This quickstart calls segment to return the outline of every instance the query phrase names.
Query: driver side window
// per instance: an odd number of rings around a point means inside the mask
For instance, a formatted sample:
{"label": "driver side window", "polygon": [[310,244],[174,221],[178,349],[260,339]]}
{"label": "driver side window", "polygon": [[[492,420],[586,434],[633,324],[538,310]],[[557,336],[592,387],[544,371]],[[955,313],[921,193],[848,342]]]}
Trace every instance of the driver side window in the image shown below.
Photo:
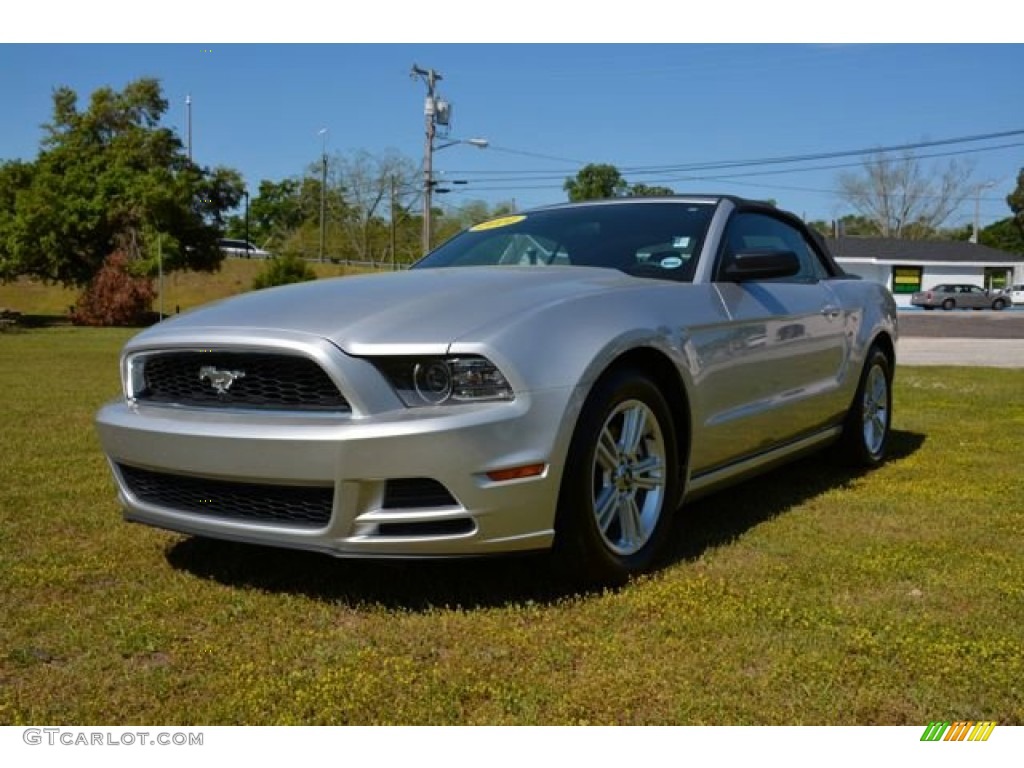
{"label": "driver side window", "polygon": [[800,262],[800,271],[793,276],[777,279],[784,282],[814,282],[829,277],[829,272],[816,251],[806,240],[803,234],[786,222],[762,213],[741,212],[732,216],[727,226],[718,258],[717,280],[735,254],[761,250],[776,251],[791,251],[796,254]]}

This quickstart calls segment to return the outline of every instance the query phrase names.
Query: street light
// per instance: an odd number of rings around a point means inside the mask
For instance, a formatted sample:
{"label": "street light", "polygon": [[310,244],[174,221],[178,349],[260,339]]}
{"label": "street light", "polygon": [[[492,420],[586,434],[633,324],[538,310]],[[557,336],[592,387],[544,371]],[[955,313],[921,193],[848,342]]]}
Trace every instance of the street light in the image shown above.
{"label": "street light", "polygon": [[435,183],[432,170],[432,159],[433,153],[456,145],[463,144],[483,149],[489,147],[489,140],[482,138],[461,139],[448,141],[435,147],[433,141],[434,137],[432,115],[428,113],[427,140],[425,146],[424,175],[424,195],[422,248],[424,255],[430,251],[432,235],[432,194]]}
{"label": "street light", "polygon": [[481,148],[487,148],[489,145],[489,140],[482,138],[472,138],[470,139],[462,139],[452,140],[433,148],[435,152],[458,144],[465,144]]}

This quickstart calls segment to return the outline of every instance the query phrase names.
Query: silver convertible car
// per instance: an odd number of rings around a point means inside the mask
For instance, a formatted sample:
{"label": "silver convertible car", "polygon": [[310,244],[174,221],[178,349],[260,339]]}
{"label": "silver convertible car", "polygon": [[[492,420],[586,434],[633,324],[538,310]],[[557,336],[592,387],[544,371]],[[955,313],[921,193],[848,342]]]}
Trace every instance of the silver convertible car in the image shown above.
{"label": "silver convertible car", "polygon": [[614,582],[650,567],[667,540],[673,516],[684,501],[830,443],[859,464],[882,462],[890,430],[897,317],[893,298],[883,286],[844,275],[821,242],[799,219],[770,205],[723,195],[597,201],[538,209],[481,223],[452,238],[406,272],[342,278],[255,291],[181,315],[140,333],[125,346],[121,362],[124,394],[98,411],[97,426],[129,520],[191,534],[361,557],[467,556],[550,549],[588,579]]}

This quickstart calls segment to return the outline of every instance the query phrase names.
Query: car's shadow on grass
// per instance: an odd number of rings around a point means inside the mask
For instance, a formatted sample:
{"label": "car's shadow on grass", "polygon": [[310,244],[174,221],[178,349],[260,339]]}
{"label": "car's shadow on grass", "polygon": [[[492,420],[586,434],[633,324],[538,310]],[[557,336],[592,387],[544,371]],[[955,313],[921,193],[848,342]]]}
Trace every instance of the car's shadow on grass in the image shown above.
{"label": "car's shadow on grass", "polygon": [[[784,513],[793,507],[828,491],[849,487],[854,481],[868,473],[868,469],[839,465],[828,453],[812,455],[732,487],[724,489],[687,505],[678,517],[673,545],[666,554],[668,563],[699,558],[706,550],[730,543],[755,526]],[[913,432],[893,430],[890,435],[887,462],[897,462],[915,453],[925,443],[925,435]]]}
{"label": "car's shadow on grass", "polygon": [[[374,605],[406,610],[424,610],[438,606],[466,609],[499,606],[528,601],[550,603],[577,595],[601,592],[596,588],[582,588],[548,555],[508,556],[480,559],[399,561],[336,559],[326,555],[188,536],[168,547],[167,558],[172,567],[234,587],[304,595],[314,599],[351,606]],[[686,506],[678,521],[663,566],[696,559],[709,549],[728,544],[752,528],[822,493],[849,485],[865,472],[838,466],[826,456],[812,456]],[[922,434],[892,431],[889,461],[898,461],[916,452],[925,440]]]}

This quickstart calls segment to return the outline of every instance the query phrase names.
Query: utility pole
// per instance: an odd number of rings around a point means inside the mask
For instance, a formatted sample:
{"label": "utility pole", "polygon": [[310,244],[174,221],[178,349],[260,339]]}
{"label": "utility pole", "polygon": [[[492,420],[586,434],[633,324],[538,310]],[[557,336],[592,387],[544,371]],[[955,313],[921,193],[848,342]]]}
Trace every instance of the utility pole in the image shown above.
{"label": "utility pole", "polygon": [[251,257],[251,252],[249,249],[249,194],[247,190],[243,191],[245,199],[245,237],[247,258]]}
{"label": "utility pole", "polygon": [[158,232],[157,239],[158,273],[159,299],[159,320],[162,321],[164,317],[164,286],[163,275],[162,252],[162,234]]}
{"label": "utility pole", "polygon": [[436,83],[442,79],[442,75],[433,69],[424,69],[414,64],[411,73],[412,77],[420,77],[427,86],[427,93],[424,110],[425,125],[423,203],[422,249],[424,255],[430,251],[432,235],[431,219],[432,189],[432,160],[437,114]]}
{"label": "utility pole", "polygon": [[187,155],[190,165],[192,161],[192,102],[190,94],[187,94],[186,99],[187,145]]}
{"label": "utility pole", "polygon": [[980,198],[983,190],[994,187],[996,182],[990,181],[976,187],[975,194],[975,203],[973,229],[969,242],[976,244],[980,242],[979,236],[980,232]]}
{"label": "utility pole", "polygon": [[396,271],[396,180],[393,173],[390,177],[390,243],[392,271]]}
{"label": "utility pole", "polygon": [[326,195],[327,173],[328,163],[326,149],[326,144],[328,129],[325,127],[320,130],[319,134],[322,138],[322,168],[320,198],[320,225],[319,248],[319,261],[324,262],[324,255],[326,228]]}

